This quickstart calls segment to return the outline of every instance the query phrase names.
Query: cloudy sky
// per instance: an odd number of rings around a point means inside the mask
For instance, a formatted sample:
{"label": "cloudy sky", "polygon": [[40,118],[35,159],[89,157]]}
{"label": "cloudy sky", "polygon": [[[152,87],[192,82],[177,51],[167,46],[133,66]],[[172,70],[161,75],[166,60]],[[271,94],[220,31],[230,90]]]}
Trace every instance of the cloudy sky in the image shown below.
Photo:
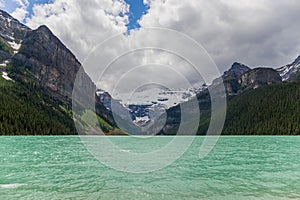
{"label": "cloudy sky", "polygon": [[[42,24],[46,24],[74,53],[80,61],[84,61],[93,48],[111,36],[122,32],[125,38],[134,38],[134,42],[141,43],[150,38],[158,43],[165,42],[167,38],[157,34],[133,37],[136,33],[141,32],[147,27],[159,27],[172,29],[189,36],[202,45],[222,72],[230,67],[233,62],[241,62],[251,67],[264,66],[279,67],[293,61],[300,53],[300,8],[298,0],[180,0],[63,0],[0,0],[0,6],[30,27],[34,29]],[[162,55],[145,53],[143,60],[161,59]],[[126,62],[134,63],[130,57]],[[172,63],[160,61],[164,65]],[[119,44],[121,48],[127,45]],[[179,63],[173,59],[173,63]]]}

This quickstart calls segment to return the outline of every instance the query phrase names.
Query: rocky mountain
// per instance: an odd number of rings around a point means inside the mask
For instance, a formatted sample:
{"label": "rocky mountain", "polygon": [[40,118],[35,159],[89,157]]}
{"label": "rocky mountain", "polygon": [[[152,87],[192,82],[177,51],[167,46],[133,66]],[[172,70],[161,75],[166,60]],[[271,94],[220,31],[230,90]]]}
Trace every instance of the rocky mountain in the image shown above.
{"label": "rocky mountain", "polygon": [[[293,63],[279,69],[289,69],[280,74],[280,70],[276,70],[271,68],[256,68],[252,69],[240,63],[234,63],[229,70],[225,72],[222,76],[214,80],[212,84],[208,88],[212,89],[220,84],[224,84],[228,99],[228,111],[224,130],[222,134],[256,134],[255,131],[259,134],[268,134],[268,132],[274,134],[285,134],[284,131],[288,132],[288,134],[300,134],[299,118],[295,117],[299,115],[298,110],[300,109],[300,105],[297,99],[299,98],[299,77],[292,79],[297,73],[299,62],[299,56]],[[198,134],[202,135],[206,133],[210,120],[210,97],[209,90],[204,90],[196,96],[197,98],[201,112],[201,118],[199,125]],[[167,122],[159,134],[175,134],[180,124],[180,105],[167,110]],[[283,80],[291,81],[292,83],[286,85]],[[256,119],[257,125],[252,121]],[[264,122],[269,124],[266,128]],[[289,118],[289,120],[284,120],[283,118]],[[257,102],[256,106],[253,102]]]}
{"label": "rocky mountain", "polygon": [[213,85],[224,84],[227,94],[231,96],[240,94],[249,89],[255,89],[260,87],[266,85],[274,83],[280,83],[282,82],[282,78],[279,73],[275,70],[271,68],[258,68],[252,69],[245,65],[238,63],[234,63],[229,70],[224,73],[223,76],[213,81]]}
{"label": "rocky mountain", "polygon": [[238,79],[245,73],[251,70],[252,69],[247,66],[243,64],[235,62],[228,71],[225,71],[223,77],[224,80],[233,79]]}
{"label": "rocky mountain", "polygon": [[[20,124],[16,120],[22,121],[25,116],[18,111],[24,110],[26,112],[22,106],[24,104],[23,99],[34,95],[36,98],[31,100],[40,110],[48,110],[38,118],[39,115],[32,116],[32,120],[28,122],[28,132],[39,132],[39,134],[49,134],[50,130],[45,133],[41,130],[48,129],[46,125],[52,116],[64,115],[68,123],[62,124],[58,123],[54,126],[67,126],[59,129],[70,131],[65,131],[67,135],[75,131],[72,115],[70,115],[71,111],[72,101],[80,107],[88,109],[94,107],[95,105],[84,105],[83,99],[89,98],[94,101],[95,95],[96,87],[86,73],[82,70],[81,65],[72,52],[45,26],[40,26],[37,30],[32,30],[19,22],[4,11],[0,11],[0,73],[2,73],[2,77],[0,81],[5,80],[1,86],[3,85],[1,92],[8,91],[5,95],[10,94],[6,99],[7,102],[9,98],[21,97],[17,100],[12,99],[8,102],[18,101],[12,107],[18,107],[19,109],[12,109],[6,112],[7,116],[1,115],[1,123],[6,125],[0,130],[20,130],[19,127],[14,127],[14,124]],[[96,99],[96,106],[97,111],[101,116],[106,117],[102,124],[109,127],[104,121],[112,122],[111,115],[98,99]],[[77,94],[76,98],[72,98],[73,87],[77,75],[79,84],[83,89]],[[80,119],[82,125],[85,126],[86,122]],[[9,119],[12,115],[16,116],[16,119]],[[37,108],[30,107],[31,111]],[[39,121],[44,118],[46,122]],[[16,88],[10,90],[9,87]],[[15,132],[13,131],[4,131],[7,132]],[[2,101],[1,104],[6,105]],[[43,129],[37,127],[44,127]],[[83,111],[83,117],[85,112]]]}
{"label": "rocky mountain", "polygon": [[[198,133],[203,134],[208,126],[207,122],[209,122],[210,97],[208,87],[215,87],[222,83],[224,83],[225,88],[229,98],[230,102],[234,99],[245,96],[248,91],[256,90],[258,91],[250,94],[254,96],[257,94],[261,95],[259,91],[266,90],[265,88],[273,89],[274,84],[281,85],[284,78],[277,70],[270,68],[263,68],[261,67],[252,69],[244,64],[234,62],[230,69],[224,73],[221,77],[215,80],[212,85],[203,87],[193,94],[186,92],[190,94],[186,100],[188,101],[192,98],[197,97],[202,114],[201,115],[204,119],[199,129]],[[146,102],[148,103],[131,104],[125,109],[124,113],[129,112],[132,120],[136,126],[145,126],[152,121],[162,121],[161,117],[159,115],[152,118],[150,114],[154,106],[160,105],[161,102],[168,101],[173,94],[172,91],[160,91],[161,96],[159,100],[152,102],[147,98],[149,91],[144,91],[145,95],[136,95],[141,97],[135,100],[138,102]],[[180,117],[180,104],[187,102],[182,99],[180,103],[176,103],[167,107],[162,106],[161,109],[163,110],[167,109],[167,116],[166,123],[161,131],[159,131],[159,134],[172,134],[176,132],[176,129],[181,122]],[[108,105],[112,97],[106,93],[105,97],[101,97],[101,101],[107,105]],[[296,69],[298,59],[291,65],[287,65],[291,71]],[[278,87],[280,89],[286,88],[286,86]],[[292,74],[291,72],[288,80],[292,80],[290,78]],[[297,92],[292,90],[295,95]],[[166,94],[171,96],[162,96]],[[159,95],[151,95],[155,97]],[[266,101],[264,105],[268,105]],[[231,110],[235,109],[231,106]],[[263,98],[260,95],[259,98]]]}
{"label": "rocky mountain", "polygon": [[[46,26],[41,26],[36,30],[32,30],[25,26],[5,12],[0,10],[0,35],[3,42],[9,44],[13,51],[11,54],[2,51],[0,54],[3,62],[5,61],[7,64],[11,62],[13,66],[23,67],[29,70],[43,87],[44,86],[57,100],[70,104],[71,102],[71,98],[75,77],[81,65],[76,58]],[[91,82],[90,80],[86,80],[87,84]]]}
{"label": "rocky mountain", "polygon": [[[252,69],[241,63],[234,63],[231,68],[209,86],[204,85],[200,88],[169,89],[163,88],[150,88],[137,91],[130,100],[115,100],[108,92],[98,89],[82,69],[80,63],[72,53],[46,26],[42,26],[35,30],[30,29],[13,18],[4,11],[0,11],[0,71],[1,75],[0,80],[0,134],[46,134],[76,134],[73,118],[75,116],[80,125],[80,129],[90,130],[92,121],[90,119],[91,110],[95,108],[101,128],[108,134],[124,134],[125,132],[135,134],[175,134],[180,123],[190,123],[181,119],[181,106],[186,105],[193,99],[197,99],[201,112],[198,134],[205,134],[210,121],[210,98],[209,89],[216,87],[220,84],[224,83],[228,99],[228,115],[225,126],[224,134],[233,134],[247,128],[244,134],[260,133],[265,134],[270,133],[274,134],[278,133],[283,134],[285,130],[290,134],[300,134],[299,119],[299,76],[300,56],[292,63],[276,70],[269,68],[258,68]],[[76,77],[82,90],[73,98],[74,84]],[[72,113],[71,107],[73,102],[80,113]],[[92,99],[95,104],[84,105],[86,98]],[[195,111],[191,107],[188,111],[192,117]],[[118,124],[122,125],[123,131],[118,128]],[[96,132],[92,130],[88,133],[92,134]]]}
{"label": "rocky mountain", "polygon": [[[27,35],[24,39],[21,47],[19,51],[12,59],[13,64],[17,66],[22,66],[29,69],[42,86],[45,86],[52,96],[56,98],[65,103],[71,103],[73,87],[74,82],[76,78],[77,73],[81,66],[79,62],[69,49],[64,46],[56,36],[45,26],[40,26],[37,30],[33,30],[27,33]],[[95,86],[93,86],[91,80],[86,76],[85,84],[90,84],[89,88],[95,92]]]}

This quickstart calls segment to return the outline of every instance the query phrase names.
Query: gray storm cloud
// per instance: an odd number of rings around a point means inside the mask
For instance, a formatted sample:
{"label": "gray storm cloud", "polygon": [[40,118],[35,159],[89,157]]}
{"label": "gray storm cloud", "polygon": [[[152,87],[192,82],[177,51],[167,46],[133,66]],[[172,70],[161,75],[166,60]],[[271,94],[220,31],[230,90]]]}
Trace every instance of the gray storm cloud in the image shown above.
{"label": "gray storm cloud", "polygon": [[[148,13],[143,16],[139,22],[143,28],[136,30],[132,30],[129,36],[124,33],[124,38],[131,38],[131,45],[141,45],[145,39],[157,44],[172,40],[163,35],[155,34],[140,37],[135,34],[147,27],[156,27],[169,28],[186,34],[202,45],[207,51],[222,72],[230,67],[232,63],[236,61],[244,63],[251,67],[262,66],[278,67],[290,62],[300,54],[300,40],[299,36],[300,30],[300,10],[299,1],[295,0],[280,1],[276,0],[214,0],[210,1],[202,0],[153,0],[148,2],[150,6]],[[126,32],[128,6],[124,1],[98,0],[81,1],[77,0],[56,0],[52,3],[43,5],[34,5],[34,15],[26,20],[28,26],[35,28],[42,24],[48,25],[55,34],[69,47],[82,62],[97,45],[114,35]],[[160,62],[161,65],[171,65],[176,69],[189,71],[190,67],[182,60],[169,54],[162,56],[162,52],[154,51],[141,54],[133,54],[122,60],[122,64],[115,63],[114,70],[110,71],[111,77],[107,74],[107,82],[101,84],[106,85],[119,73],[123,73],[127,66],[133,67],[143,64]],[[117,58],[118,50],[128,48],[127,44],[121,43],[115,45],[115,49],[103,49],[103,52],[108,51]],[[137,69],[135,77],[133,71],[131,75],[133,81],[144,77]],[[176,82],[176,78],[169,77],[170,82]],[[189,75],[192,80],[193,72],[184,72]],[[182,45],[181,50],[188,49],[188,46]],[[157,76],[165,76],[165,73],[157,73]],[[162,67],[161,72],[166,69]],[[91,71],[91,76],[95,73]]]}

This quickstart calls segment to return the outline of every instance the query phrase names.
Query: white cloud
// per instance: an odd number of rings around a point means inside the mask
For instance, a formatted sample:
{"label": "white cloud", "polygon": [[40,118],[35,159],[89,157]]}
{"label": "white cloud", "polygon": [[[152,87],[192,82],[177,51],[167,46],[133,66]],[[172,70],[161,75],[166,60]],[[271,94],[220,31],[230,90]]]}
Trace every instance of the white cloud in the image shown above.
{"label": "white cloud", "polygon": [[279,66],[289,62],[300,53],[300,39],[298,36],[300,32],[300,21],[299,23],[300,11],[299,2],[295,0],[280,1],[266,0],[262,1],[258,0],[220,0],[213,0],[209,1],[203,0],[168,0],[164,1],[156,0],[151,0],[151,7],[146,15],[140,20],[140,24],[145,27],[152,26],[166,27],[180,31],[193,37],[205,47],[222,70],[228,68],[231,63],[235,61],[241,61],[252,66],[263,65]]}
{"label": "white cloud", "polygon": [[4,0],[0,0],[0,9],[4,8],[5,7],[5,3]]}
{"label": "white cloud", "polygon": [[151,1],[152,0],[143,0],[144,5],[150,5]]}
{"label": "white cloud", "polygon": [[34,29],[43,24],[47,25],[74,53],[82,61],[90,51],[96,45],[112,35],[117,33],[126,31],[127,17],[120,17],[119,13],[125,13],[128,9],[127,4],[120,0],[110,1],[112,0],[90,0],[86,1],[76,0],[56,0],[52,3],[41,5],[34,5],[33,9],[34,15],[30,18],[26,18],[26,25]]}
{"label": "white cloud", "polygon": [[22,8],[17,8],[12,12],[14,13],[11,13],[12,16],[20,21],[23,21],[28,13],[27,8],[24,8],[20,7]]}
{"label": "white cloud", "polygon": [[27,0],[13,0],[18,6],[25,7],[29,6],[29,1]]}
{"label": "white cloud", "polygon": [[12,16],[20,21],[23,21],[28,13],[27,9],[29,5],[29,1],[27,0],[13,0],[18,6],[11,14]]}

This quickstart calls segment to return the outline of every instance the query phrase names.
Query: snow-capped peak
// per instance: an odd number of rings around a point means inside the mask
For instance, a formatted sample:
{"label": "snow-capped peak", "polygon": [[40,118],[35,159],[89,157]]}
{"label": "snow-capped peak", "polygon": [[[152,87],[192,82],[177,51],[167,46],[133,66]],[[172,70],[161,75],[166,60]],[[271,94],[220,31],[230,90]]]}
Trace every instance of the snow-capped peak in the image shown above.
{"label": "snow-capped peak", "polygon": [[149,87],[135,91],[133,94],[126,98],[114,97],[123,100],[117,100],[113,99],[109,93],[105,91],[101,90],[97,90],[96,94],[101,102],[103,103],[106,108],[115,112],[112,108],[113,103],[115,108],[117,108],[118,115],[126,118],[125,112],[129,113],[133,123],[138,126],[143,127],[150,125],[166,111],[166,110],[179,104],[187,101],[194,97],[199,93],[208,87],[204,84],[202,88],[198,89],[194,88],[184,89],[169,89],[162,87]]}

